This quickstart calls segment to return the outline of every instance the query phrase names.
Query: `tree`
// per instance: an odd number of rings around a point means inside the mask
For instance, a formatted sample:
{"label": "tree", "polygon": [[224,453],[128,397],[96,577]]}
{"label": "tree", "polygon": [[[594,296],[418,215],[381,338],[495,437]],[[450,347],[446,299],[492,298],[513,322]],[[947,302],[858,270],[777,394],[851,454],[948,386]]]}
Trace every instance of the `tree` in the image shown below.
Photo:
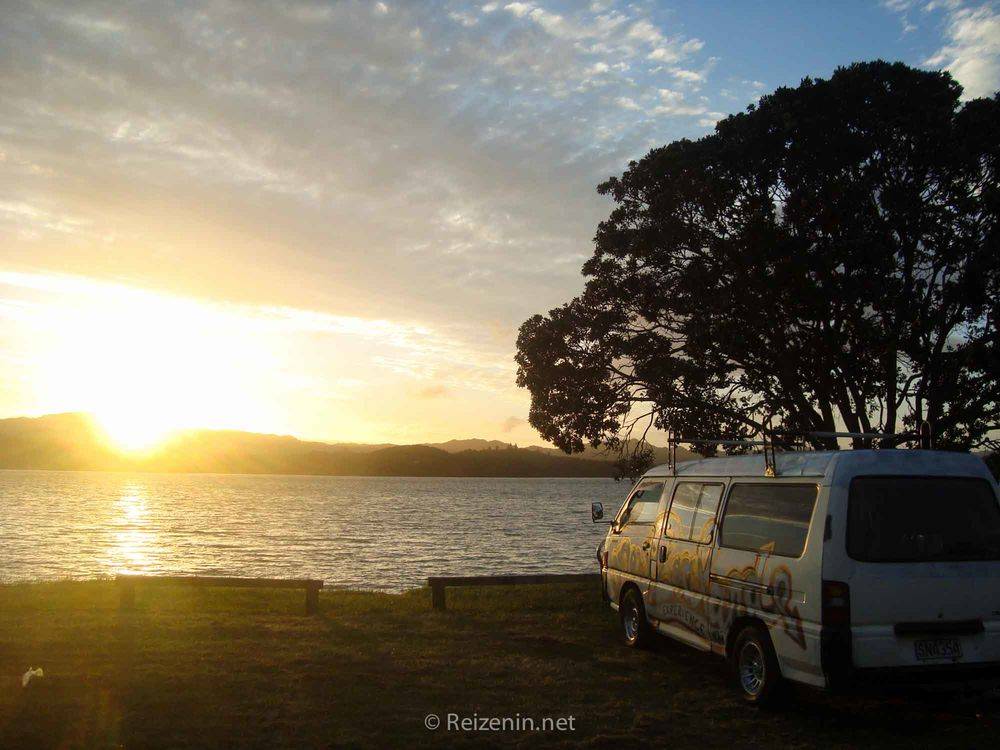
{"label": "tree", "polygon": [[[769,415],[776,430],[896,433],[932,421],[938,445],[960,449],[984,445],[1000,421],[1000,241],[1000,96],[961,103],[961,88],[949,75],[878,61],[838,69],[829,80],[805,78],[797,88],[780,88],[743,112],[720,121],[713,133],[696,141],[680,140],[655,150],[597,188],[616,204],[597,230],[594,253],[582,269],[588,280],[580,297],[522,324],[517,341],[518,384],[531,392],[530,422],[547,439],[566,451],[580,451],[585,443],[614,445],[637,428],[675,429],[684,434],[748,437],[760,432]],[[812,438],[813,447],[836,447],[835,440]]]}

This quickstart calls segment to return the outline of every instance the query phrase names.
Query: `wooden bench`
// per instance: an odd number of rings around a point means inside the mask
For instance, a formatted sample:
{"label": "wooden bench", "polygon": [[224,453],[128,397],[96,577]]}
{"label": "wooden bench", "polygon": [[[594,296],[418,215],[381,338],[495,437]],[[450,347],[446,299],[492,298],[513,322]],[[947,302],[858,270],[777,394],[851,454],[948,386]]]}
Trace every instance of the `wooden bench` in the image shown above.
{"label": "wooden bench", "polygon": [[446,610],[446,600],[445,591],[446,587],[469,586],[527,585],[576,582],[598,582],[601,578],[600,573],[587,573],[583,574],[542,574],[491,576],[437,576],[428,578],[428,584],[432,592],[432,604],[434,609]]}
{"label": "wooden bench", "polygon": [[140,583],[144,585],[188,585],[206,587],[217,587],[305,589],[305,606],[306,614],[315,614],[318,609],[318,592],[324,585],[323,580],[307,579],[279,579],[202,576],[155,576],[119,574],[116,578],[120,591],[120,604],[122,609],[129,610],[134,608],[136,585]]}

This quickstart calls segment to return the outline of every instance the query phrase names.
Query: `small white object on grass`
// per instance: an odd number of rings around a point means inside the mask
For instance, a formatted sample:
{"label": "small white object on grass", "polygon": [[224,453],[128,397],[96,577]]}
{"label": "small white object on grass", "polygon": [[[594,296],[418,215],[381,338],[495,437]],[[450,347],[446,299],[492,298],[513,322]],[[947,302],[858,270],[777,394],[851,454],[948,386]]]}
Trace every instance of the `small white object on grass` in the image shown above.
{"label": "small white object on grass", "polygon": [[43,668],[29,668],[22,677],[22,687],[26,688],[33,677],[40,678],[44,676]]}

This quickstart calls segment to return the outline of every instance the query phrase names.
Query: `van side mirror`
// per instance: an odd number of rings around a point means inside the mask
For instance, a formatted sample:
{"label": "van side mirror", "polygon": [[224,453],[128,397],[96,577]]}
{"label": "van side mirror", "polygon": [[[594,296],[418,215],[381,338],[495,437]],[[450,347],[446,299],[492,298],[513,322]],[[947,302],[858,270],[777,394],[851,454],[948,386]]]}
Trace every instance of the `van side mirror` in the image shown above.
{"label": "van side mirror", "polygon": [[603,520],[604,516],[603,504],[600,502],[593,502],[591,506],[591,511],[592,521],[596,523]]}

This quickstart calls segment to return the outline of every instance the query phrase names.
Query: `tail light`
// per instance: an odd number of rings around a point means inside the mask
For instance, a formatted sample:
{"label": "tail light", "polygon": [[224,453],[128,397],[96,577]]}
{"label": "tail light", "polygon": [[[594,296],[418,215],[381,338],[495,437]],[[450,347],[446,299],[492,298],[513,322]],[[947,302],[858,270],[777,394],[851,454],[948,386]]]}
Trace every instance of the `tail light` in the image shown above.
{"label": "tail light", "polygon": [[849,625],[851,620],[850,601],[850,592],[848,584],[840,581],[824,580],[822,584],[822,625],[827,626],[838,626]]}
{"label": "tail light", "polygon": [[608,551],[604,549],[601,560],[601,565],[602,569],[606,569],[608,566]]}

